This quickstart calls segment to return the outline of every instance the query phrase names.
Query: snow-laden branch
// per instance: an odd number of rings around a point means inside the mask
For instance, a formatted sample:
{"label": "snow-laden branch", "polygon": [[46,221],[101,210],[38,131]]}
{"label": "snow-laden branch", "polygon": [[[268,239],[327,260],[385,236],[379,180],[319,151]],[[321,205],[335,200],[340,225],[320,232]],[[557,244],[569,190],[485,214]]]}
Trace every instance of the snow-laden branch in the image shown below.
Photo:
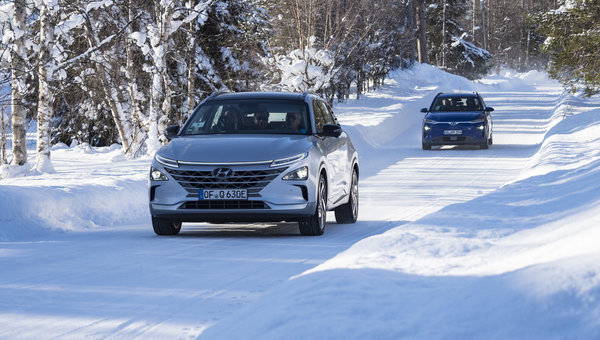
{"label": "snow-laden branch", "polygon": [[91,47],[83,53],[77,56],[67,60],[57,65],[55,70],[59,70],[67,67],[81,60],[86,58],[95,52],[112,42],[113,39],[123,34],[126,30],[129,25],[130,25],[142,15],[140,12],[134,19],[130,21],[115,34],[111,35],[103,40],[97,45],[93,47]]}

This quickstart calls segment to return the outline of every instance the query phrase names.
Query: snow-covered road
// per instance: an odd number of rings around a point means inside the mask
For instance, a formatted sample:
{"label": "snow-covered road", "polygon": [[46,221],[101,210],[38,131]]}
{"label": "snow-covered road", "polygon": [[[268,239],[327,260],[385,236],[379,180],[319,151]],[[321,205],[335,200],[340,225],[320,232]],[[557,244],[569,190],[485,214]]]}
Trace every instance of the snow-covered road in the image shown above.
{"label": "snow-covered road", "polygon": [[[444,260],[451,242],[442,240],[432,252],[437,238],[450,238],[457,230],[436,234],[430,229],[417,227],[419,222],[462,215],[444,212],[487,196],[525,176],[558,114],[571,114],[557,106],[563,102],[561,87],[537,74],[529,78],[491,77],[477,84],[424,67],[419,73],[398,72],[383,88],[361,100],[338,105],[336,111],[351,134],[361,156],[361,198],[359,222],[351,226],[329,222],[323,237],[299,237],[296,224],[186,224],[178,237],[155,237],[146,214],[146,179],[149,159],[132,161],[120,159],[118,150],[92,151],[79,147],[56,147],[52,155],[57,174],[1,180],[0,251],[0,339],[114,339],[272,338],[395,338],[403,334],[408,338],[434,334],[398,325],[396,330],[381,328],[377,322],[364,326],[338,313],[348,302],[346,297],[333,294],[323,301],[331,304],[332,315],[297,315],[292,310],[315,312],[312,301],[320,297],[325,286],[344,283],[337,278],[311,280],[310,272],[365,267],[366,256],[343,256],[344,252],[372,236],[406,232],[409,238],[418,239],[418,233],[430,236],[429,243],[398,243],[398,253],[388,257],[407,256],[427,248],[430,259],[402,264],[404,273],[440,276],[464,264]],[[488,150],[458,147],[427,151],[420,148],[420,108],[427,106],[439,90],[478,90],[494,111],[494,145]],[[419,306],[427,299],[406,283],[404,306]],[[380,311],[394,310],[381,297],[356,296]],[[316,319],[337,326],[322,332],[313,331],[309,322]],[[374,254],[368,268],[385,268],[386,254]],[[407,281],[433,287],[440,282],[410,277]],[[381,291],[397,298],[398,287],[381,286]],[[303,329],[289,319],[306,317],[309,326]],[[464,294],[450,278],[448,294]],[[501,226],[487,233],[505,235],[512,226]],[[302,291],[301,284],[305,284],[306,300],[285,294]],[[363,271],[355,276],[344,274],[345,279],[367,280]],[[319,291],[310,282],[323,283]],[[398,282],[398,277],[389,277],[390,284]],[[361,310],[347,312],[360,316]],[[497,214],[510,214],[507,209]]]}

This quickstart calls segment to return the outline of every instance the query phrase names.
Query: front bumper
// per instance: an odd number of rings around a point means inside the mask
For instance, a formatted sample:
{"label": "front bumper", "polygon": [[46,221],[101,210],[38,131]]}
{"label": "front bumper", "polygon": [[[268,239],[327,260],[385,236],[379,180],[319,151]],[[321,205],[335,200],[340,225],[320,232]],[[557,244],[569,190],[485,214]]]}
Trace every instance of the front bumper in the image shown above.
{"label": "front bumper", "polygon": [[[422,140],[423,144],[428,145],[475,145],[486,143],[488,134],[485,124],[479,124],[463,123],[455,125],[438,123],[436,124],[424,124]],[[460,131],[460,134],[447,134],[446,131]]]}
{"label": "front bumper", "polygon": [[[244,177],[225,180],[213,178],[209,175],[214,170],[223,166],[210,166],[184,165],[176,169],[164,166],[154,160],[153,168],[162,172],[169,179],[165,181],[150,181],[149,202],[149,208],[151,216],[184,222],[201,222],[208,221],[231,222],[261,222],[294,221],[313,215],[315,211],[316,189],[311,176],[306,180],[293,181],[281,180],[284,175],[307,164],[303,162],[277,168],[272,168],[268,165],[250,165],[228,166],[237,176]],[[199,189],[241,189],[247,189],[248,195],[248,200],[200,200],[199,195]]]}

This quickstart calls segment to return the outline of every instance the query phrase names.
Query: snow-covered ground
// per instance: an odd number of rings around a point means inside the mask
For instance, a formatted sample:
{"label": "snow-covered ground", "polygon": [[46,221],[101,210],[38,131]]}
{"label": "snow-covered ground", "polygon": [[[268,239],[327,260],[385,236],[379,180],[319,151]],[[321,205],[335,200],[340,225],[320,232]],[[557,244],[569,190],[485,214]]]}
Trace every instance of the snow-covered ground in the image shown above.
{"label": "snow-covered ground", "polygon": [[[392,74],[382,89],[334,108],[354,140],[361,156],[361,200],[359,222],[350,226],[330,222],[323,237],[299,237],[296,224],[186,224],[178,237],[156,237],[148,217],[146,186],[150,159],[125,160],[118,147],[102,148],[55,146],[51,157],[57,173],[0,179],[0,339],[92,338],[147,339],[402,339],[600,339],[600,109],[600,96],[589,98],[564,94],[560,86],[539,72],[520,74],[505,72],[474,83],[425,65]],[[428,106],[437,91],[479,91],[494,109],[494,144],[488,151],[459,146],[428,151],[420,150],[420,108]]]}

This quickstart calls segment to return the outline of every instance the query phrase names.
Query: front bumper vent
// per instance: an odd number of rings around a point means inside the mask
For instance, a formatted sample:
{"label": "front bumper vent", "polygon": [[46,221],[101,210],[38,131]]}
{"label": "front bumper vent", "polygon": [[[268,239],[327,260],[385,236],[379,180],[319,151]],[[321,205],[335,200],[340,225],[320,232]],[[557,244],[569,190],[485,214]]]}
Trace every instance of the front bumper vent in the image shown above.
{"label": "front bumper vent", "polygon": [[179,209],[187,210],[191,209],[202,210],[208,210],[212,209],[217,210],[229,209],[233,210],[242,209],[271,209],[268,205],[262,201],[246,200],[199,200],[197,201],[187,201],[180,205]]}

